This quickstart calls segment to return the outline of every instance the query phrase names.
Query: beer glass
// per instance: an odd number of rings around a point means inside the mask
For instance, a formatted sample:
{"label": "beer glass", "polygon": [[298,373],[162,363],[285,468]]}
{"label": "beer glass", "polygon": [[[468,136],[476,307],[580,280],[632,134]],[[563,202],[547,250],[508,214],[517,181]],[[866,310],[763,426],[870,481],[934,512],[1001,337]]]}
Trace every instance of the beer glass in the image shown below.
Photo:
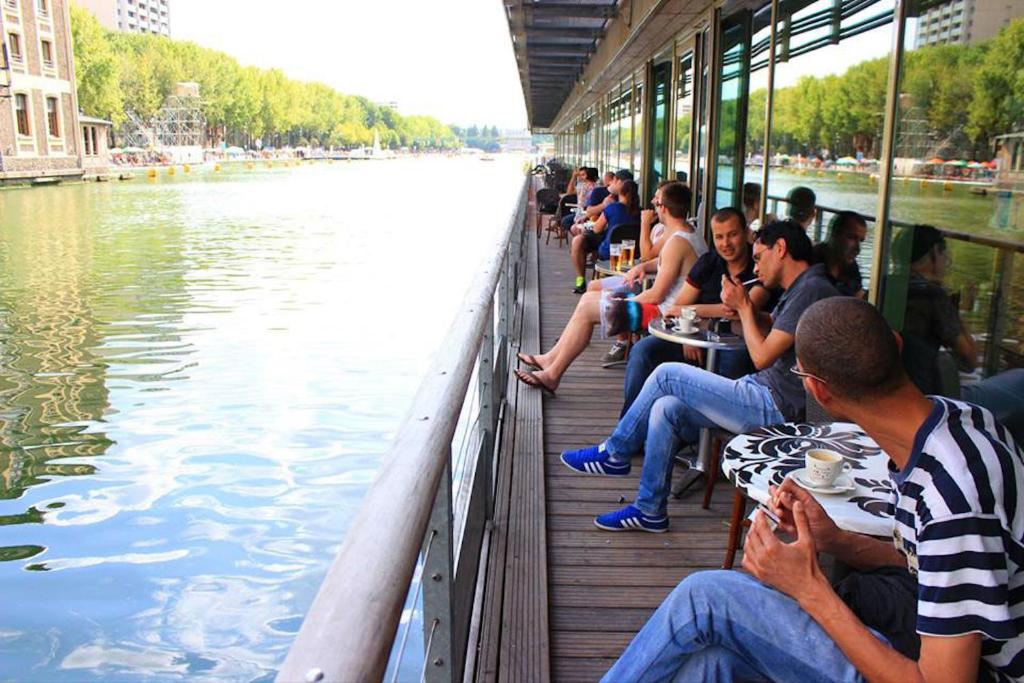
{"label": "beer glass", "polygon": [[623,240],[622,243],[621,260],[625,268],[631,268],[634,266],[635,254],[635,240]]}
{"label": "beer glass", "polygon": [[621,264],[621,256],[622,248],[621,244],[610,244],[610,266],[612,270],[619,271]]}

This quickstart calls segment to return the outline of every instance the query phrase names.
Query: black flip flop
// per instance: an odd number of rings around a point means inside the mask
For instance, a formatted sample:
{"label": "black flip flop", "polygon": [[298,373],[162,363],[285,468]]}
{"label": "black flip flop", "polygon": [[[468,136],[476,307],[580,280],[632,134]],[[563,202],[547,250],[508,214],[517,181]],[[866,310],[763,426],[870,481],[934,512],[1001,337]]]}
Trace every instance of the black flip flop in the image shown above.
{"label": "black flip flop", "polygon": [[516,353],[518,361],[534,370],[542,370],[543,368],[536,361],[536,357],[531,354],[525,354],[521,352]]}
{"label": "black flip flop", "polygon": [[555,397],[555,392],[536,376],[531,372],[526,372],[517,369],[515,372],[515,376],[519,381],[528,386],[539,389],[545,393],[549,397]]}

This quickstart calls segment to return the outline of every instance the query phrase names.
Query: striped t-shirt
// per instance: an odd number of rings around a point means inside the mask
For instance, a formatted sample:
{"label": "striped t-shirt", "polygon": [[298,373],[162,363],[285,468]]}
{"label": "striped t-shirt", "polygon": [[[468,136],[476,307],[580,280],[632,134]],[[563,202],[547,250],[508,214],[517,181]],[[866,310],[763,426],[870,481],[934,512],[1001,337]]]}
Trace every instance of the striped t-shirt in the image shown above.
{"label": "striped t-shirt", "polygon": [[1024,681],[1024,462],[1010,434],[982,407],[933,396],[934,410],[917,433],[907,467],[890,473],[897,488],[893,502],[895,515],[894,537],[897,549],[905,555],[918,580],[917,629],[921,635],[950,636],[978,633],[982,635],[982,668],[989,670],[997,681]]}

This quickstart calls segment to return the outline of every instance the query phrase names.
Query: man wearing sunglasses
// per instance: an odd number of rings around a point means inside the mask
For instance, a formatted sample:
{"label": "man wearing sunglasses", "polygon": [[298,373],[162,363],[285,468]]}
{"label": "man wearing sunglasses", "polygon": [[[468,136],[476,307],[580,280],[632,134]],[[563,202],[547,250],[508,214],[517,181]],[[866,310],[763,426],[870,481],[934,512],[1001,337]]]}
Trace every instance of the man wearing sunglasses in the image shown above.
{"label": "man wearing sunglasses", "polygon": [[[946,398],[925,396],[907,377],[900,360],[899,342],[881,314],[868,303],[851,297],[836,297],[811,305],[798,325],[794,375],[832,416],[858,424],[887,453],[893,491],[889,510],[894,516],[893,539],[883,540],[839,529],[811,494],[787,479],[780,488],[772,487],[771,511],[779,520],[779,529],[795,540],[786,543],[772,532],[764,516],[758,513],[744,543],[743,567],[749,574],[733,571],[700,571],[681,582],[653,615],[605,677],[605,681],[718,680],[827,681],[1024,681],[1024,508],[1019,502],[1024,479],[1024,460],[1009,431],[984,408]],[[855,571],[833,587],[818,564],[817,551],[829,553]]]}
{"label": "man wearing sunglasses", "polygon": [[785,290],[771,315],[759,312],[743,284],[723,275],[721,302],[736,313],[740,321],[748,353],[758,372],[734,380],[682,363],[663,363],[652,373],[610,437],[601,444],[563,453],[561,459],[566,466],[580,473],[609,476],[625,476],[631,471],[631,457],[643,453],[644,459],[638,495],[633,505],[598,516],[594,523],[603,530],[664,532],[668,527],[667,506],[674,455],[684,443],[697,443],[701,428],[721,427],[737,433],[800,418],[804,411],[805,397],[800,378],[789,372],[795,361],[793,346],[797,324],[804,311],[818,300],[838,295],[821,264],[810,266],[812,246],[804,228],[793,220],[773,222],[760,231],[753,248],[754,272],[764,287]]}

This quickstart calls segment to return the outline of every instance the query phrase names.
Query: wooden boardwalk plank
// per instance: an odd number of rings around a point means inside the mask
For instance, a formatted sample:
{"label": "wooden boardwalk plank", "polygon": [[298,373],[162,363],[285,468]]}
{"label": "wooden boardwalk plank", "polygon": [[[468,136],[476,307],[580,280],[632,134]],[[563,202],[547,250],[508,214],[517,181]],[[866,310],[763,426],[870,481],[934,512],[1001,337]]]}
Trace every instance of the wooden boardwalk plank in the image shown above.
{"label": "wooden boardwalk plank", "polygon": [[[605,673],[654,610],[683,577],[695,571],[719,567],[724,554],[733,489],[722,481],[716,487],[710,510],[702,510],[700,489],[682,500],[669,502],[670,531],[661,535],[635,532],[611,533],[595,528],[592,517],[619,507],[635,497],[642,460],[636,458],[631,476],[620,479],[582,476],[567,469],[559,460],[560,451],[601,442],[615,428],[621,407],[624,372],[622,368],[602,369],[600,360],[610,343],[595,333],[590,345],[564,376],[554,399],[544,398],[544,454],[547,495],[548,569],[552,676],[555,681],[597,681]],[[541,347],[523,347],[526,352],[548,350],[556,341],[580,297],[571,293],[573,275],[568,249],[540,245]]]}
{"label": "wooden boardwalk plank", "polygon": [[[610,343],[596,334],[590,345],[564,376],[555,398],[546,398],[510,379],[505,437],[498,467],[495,516],[488,565],[475,681],[598,681],[669,592],[688,574],[720,566],[724,553],[733,489],[725,482],[717,484],[709,511],[701,508],[702,490],[669,503],[670,530],[664,534],[604,532],[593,525],[594,515],[616,509],[635,497],[642,460],[637,458],[629,478],[587,477],[568,470],[558,459],[562,450],[600,442],[609,435],[619,419],[624,373],[622,368],[602,369],[600,360]],[[537,242],[528,231],[527,281],[521,296],[525,312],[513,344],[530,354],[552,347],[580,298],[571,292],[573,275],[568,249]]]}

